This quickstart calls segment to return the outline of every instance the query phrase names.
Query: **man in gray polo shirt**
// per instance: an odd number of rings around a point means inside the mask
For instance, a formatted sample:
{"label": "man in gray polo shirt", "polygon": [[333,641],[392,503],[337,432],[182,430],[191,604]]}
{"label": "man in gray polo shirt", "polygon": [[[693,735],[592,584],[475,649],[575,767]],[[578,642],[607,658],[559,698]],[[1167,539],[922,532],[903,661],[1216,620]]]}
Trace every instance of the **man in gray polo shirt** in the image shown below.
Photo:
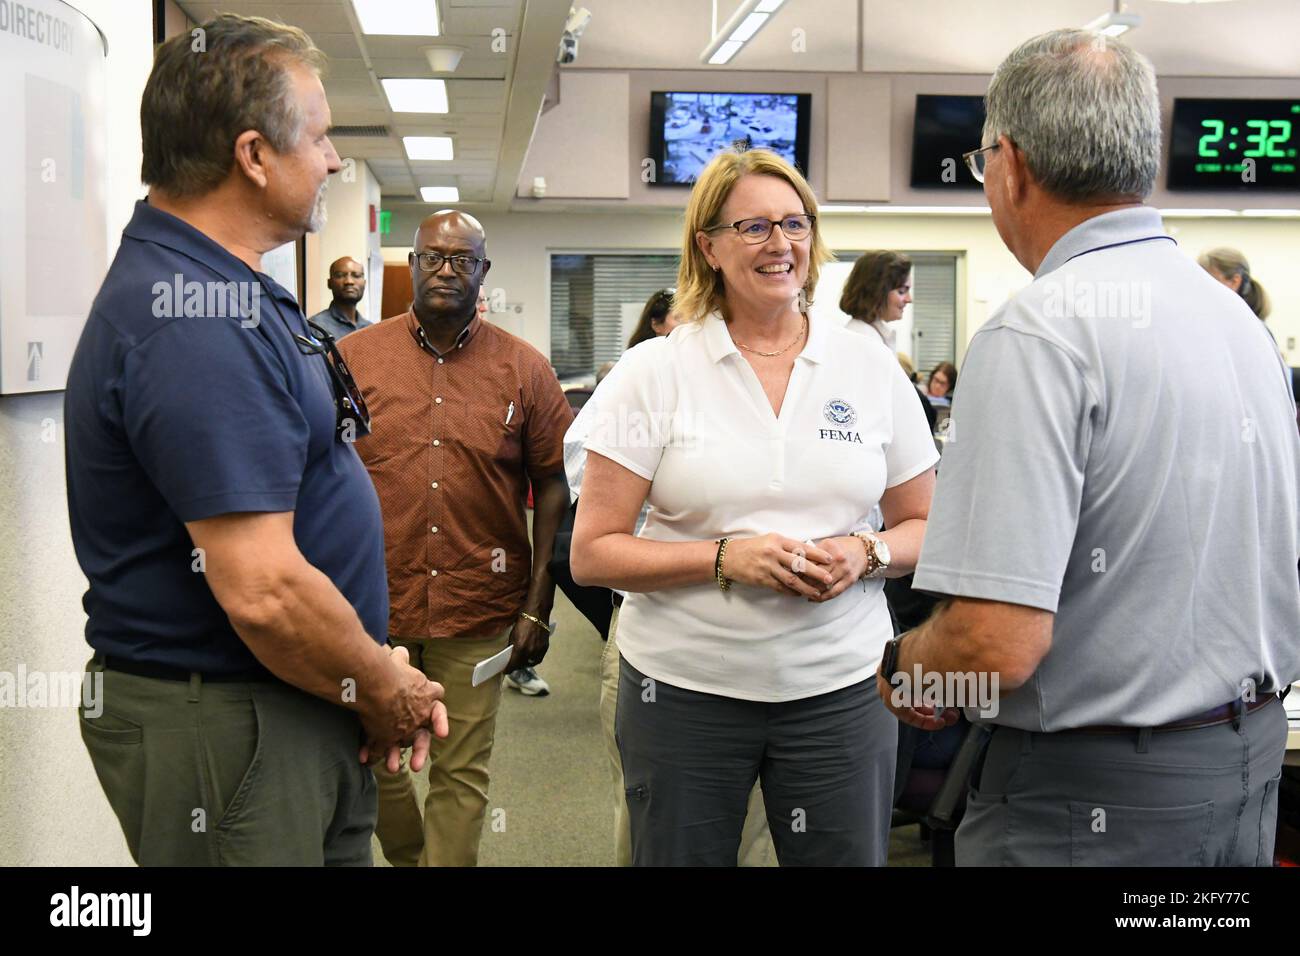
{"label": "man in gray polo shirt", "polygon": [[[934,617],[889,648],[881,674],[903,689],[934,673],[947,681],[946,705],[979,705],[994,730],[957,836],[957,861],[964,865],[1271,865],[1286,722],[1277,694],[1300,676],[1300,482],[1300,444],[1281,357],[1248,308],[1209,276],[1165,234],[1157,211],[1140,204],[1151,189],[1160,156],[1160,111],[1152,66],[1124,45],[1081,30],[1061,30],[1030,40],[1002,63],[988,88],[984,148],[967,160],[984,187],[1000,237],[1036,279],[981,327],[968,348],[915,586],[951,597]],[[889,704],[902,721],[930,729],[953,721],[956,712],[922,707],[909,697]],[[974,686],[982,700],[955,700],[953,691]],[[985,675],[986,683],[955,681],[960,674]]]}

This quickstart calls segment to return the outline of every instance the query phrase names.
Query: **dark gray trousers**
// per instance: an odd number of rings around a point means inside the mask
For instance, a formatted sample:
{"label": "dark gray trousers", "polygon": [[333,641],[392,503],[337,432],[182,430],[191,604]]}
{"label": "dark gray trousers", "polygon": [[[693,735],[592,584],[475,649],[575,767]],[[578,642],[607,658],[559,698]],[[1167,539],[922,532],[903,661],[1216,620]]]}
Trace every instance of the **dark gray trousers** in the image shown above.
{"label": "dark gray trousers", "polygon": [[972,782],[966,813],[956,835],[957,865],[1004,866],[1272,866],[1279,784],[1288,728],[1284,709],[1277,700],[1243,717],[1238,729],[1231,722],[1193,730],[1123,734],[1039,734],[999,727],[992,736],[981,773]]}
{"label": "dark gray trousers", "polygon": [[874,677],[853,686],[807,699],[777,703],[747,701],[691,691],[656,681],[652,683],[622,658],[615,734],[622,758],[630,822],[633,866],[735,865],[750,792],[760,778],[772,838],[780,865],[884,865],[887,856],[898,722],[879,702]]}

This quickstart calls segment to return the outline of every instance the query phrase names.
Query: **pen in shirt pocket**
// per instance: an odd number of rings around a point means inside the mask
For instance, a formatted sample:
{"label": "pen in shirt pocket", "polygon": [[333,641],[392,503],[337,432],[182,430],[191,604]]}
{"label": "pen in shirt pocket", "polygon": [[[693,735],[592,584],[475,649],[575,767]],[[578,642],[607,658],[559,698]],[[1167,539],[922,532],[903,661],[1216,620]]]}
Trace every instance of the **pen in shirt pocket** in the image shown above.
{"label": "pen in shirt pocket", "polygon": [[515,405],[512,400],[508,406],[505,419],[505,424],[509,426],[515,410]]}

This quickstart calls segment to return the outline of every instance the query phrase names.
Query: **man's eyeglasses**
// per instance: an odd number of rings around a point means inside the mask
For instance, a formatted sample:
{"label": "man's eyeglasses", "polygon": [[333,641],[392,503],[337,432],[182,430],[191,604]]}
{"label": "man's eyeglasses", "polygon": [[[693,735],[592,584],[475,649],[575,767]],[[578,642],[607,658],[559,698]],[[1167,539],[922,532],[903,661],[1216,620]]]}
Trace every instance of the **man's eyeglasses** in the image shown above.
{"label": "man's eyeglasses", "polygon": [[480,263],[487,262],[486,258],[463,255],[458,255],[446,257],[436,253],[419,253],[414,255],[420,269],[425,272],[434,273],[439,271],[445,261],[450,261],[452,269],[455,273],[468,276],[475,273]]}
{"label": "man's eyeglasses", "polygon": [[982,184],[984,180],[984,176],[987,160],[987,154],[1001,147],[999,143],[966,152],[962,157],[976,181]]}
{"label": "man's eyeglasses", "polygon": [[342,440],[349,440],[371,434],[371,422],[367,405],[351,373],[336,346],[334,337],[320,326],[310,320],[305,320],[315,339],[296,333],[292,336],[302,354],[324,355],[334,389],[337,415],[336,420],[336,436]]}
{"label": "man's eyeglasses", "polygon": [[732,223],[716,225],[702,230],[707,233],[725,229],[734,229],[745,243],[755,244],[767,241],[775,227],[779,226],[787,239],[791,241],[799,241],[809,236],[816,220],[815,216],[804,214],[788,216],[778,220],[771,220],[764,218],[752,218],[740,220]]}

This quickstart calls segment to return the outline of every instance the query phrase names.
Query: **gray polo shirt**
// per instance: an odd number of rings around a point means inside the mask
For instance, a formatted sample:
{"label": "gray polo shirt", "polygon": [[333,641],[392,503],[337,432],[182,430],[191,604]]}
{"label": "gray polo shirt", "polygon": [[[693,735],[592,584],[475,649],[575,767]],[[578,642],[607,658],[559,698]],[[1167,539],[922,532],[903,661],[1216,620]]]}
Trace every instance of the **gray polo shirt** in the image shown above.
{"label": "gray polo shirt", "polygon": [[1300,678],[1300,437],[1279,351],[1244,302],[1175,247],[1155,210],[1139,206],[1097,216],[1067,232],[1049,251],[1030,286],[1001,308],[973,338],[964,362],[915,585],[924,590],[1035,607],[1055,613],[1052,646],[1028,684],[1004,698],[993,722],[1036,732],[1099,724],[1151,726],[1193,715],[1236,698],[1247,679],[1263,694]]}
{"label": "gray polo shirt", "polygon": [[328,308],[310,317],[311,321],[319,325],[332,335],[338,340],[353,332],[373,324],[365,319],[359,311],[356,312],[356,321],[355,325],[348,322],[343,314],[332,301]]}

